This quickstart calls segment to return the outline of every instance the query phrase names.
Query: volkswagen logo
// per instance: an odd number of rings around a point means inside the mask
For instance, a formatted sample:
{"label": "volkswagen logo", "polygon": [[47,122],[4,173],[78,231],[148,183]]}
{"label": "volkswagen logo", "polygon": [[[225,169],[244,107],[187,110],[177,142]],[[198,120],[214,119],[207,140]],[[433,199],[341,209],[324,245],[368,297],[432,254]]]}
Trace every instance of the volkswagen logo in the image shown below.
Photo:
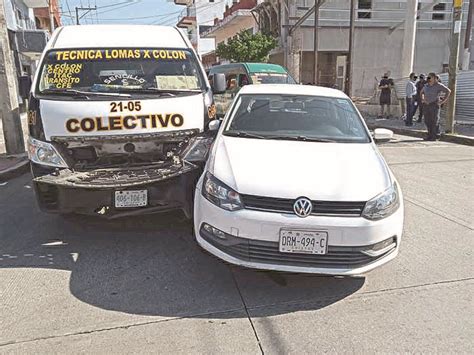
{"label": "volkswagen logo", "polygon": [[308,198],[302,197],[296,200],[293,206],[295,214],[298,216],[303,218],[308,216],[312,213],[313,206],[311,202]]}

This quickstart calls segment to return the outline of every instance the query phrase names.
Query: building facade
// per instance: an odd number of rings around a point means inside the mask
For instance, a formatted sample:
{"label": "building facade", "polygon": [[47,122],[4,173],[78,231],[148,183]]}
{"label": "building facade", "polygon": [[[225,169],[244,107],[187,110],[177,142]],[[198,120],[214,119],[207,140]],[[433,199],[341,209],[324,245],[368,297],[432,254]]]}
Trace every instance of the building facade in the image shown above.
{"label": "building facade", "polygon": [[215,19],[221,19],[229,0],[174,0],[175,4],[185,6],[185,7],[179,17],[177,26],[181,28],[187,33],[190,40],[199,55],[202,55],[211,52],[215,49],[215,42],[213,38],[206,38],[201,35],[214,25]]}
{"label": "building facade", "polygon": [[[215,19],[214,25],[201,35],[205,38],[210,38],[214,39],[216,48],[221,43],[227,43],[228,39],[235,37],[240,31],[250,31],[254,34],[258,29],[256,19],[256,15],[251,11],[262,1],[254,0],[235,0],[230,8],[227,4],[221,19]],[[209,67],[216,64],[222,64],[227,63],[227,61],[216,56],[214,52],[210,52],[203,58],[203,62],[206,67]]]}
{"label": "building facade", "polygon": [[[394,78],[401,78],[401,64],[402,59],[407,1],[385,0],[356,0],[356,4],[353,61],[353,77],[352,96],[367,96],[373,94],[374,88],[383,73],[388,72]],[[312,84],[314,76],[314,14],[296,28],[292,27],[314,4],[314,0],[266,0],[255,9],[258,15],[259,30],[273,35],[279,39],[279,47],[271,53],[270,61],[286,66],[298,81]],[[347,70],[347,58],[349,45],[350,5],[349,0],[325,0],[320,8],[317,31],[318,41],[318,63],[317,84],[344,89]],[[452,1],[419,0],[413,70],[418,73],[447,71],[452,21]],[[461,38],[465,37],[468,3],[464,2]]]}
{"label": "building facade", "polygon": [[[16,72],[19,81],[28,83],[34,74],[37,62],[49,38],[49,33],[45,30],[49,30],[49,13],[50,5],[48,0],[0,0],[4,1],[5,17],[10,43],[10,47],[13,52]],[[28,96],[27,90],[20,90],[29,86],[27,85],[19,85],[20,91],[20,104]],[[60,25],[60,16],[56,1],[52,0],[51,5],[56,4],[56,25]],[[47,17],[46,23],[42,19],[42,17]],[[35,12],[40,9],[39,15]],[[45,29],[41,26],[46,25]],[[44,16],[42,14],[41,10],[43,10]]]}

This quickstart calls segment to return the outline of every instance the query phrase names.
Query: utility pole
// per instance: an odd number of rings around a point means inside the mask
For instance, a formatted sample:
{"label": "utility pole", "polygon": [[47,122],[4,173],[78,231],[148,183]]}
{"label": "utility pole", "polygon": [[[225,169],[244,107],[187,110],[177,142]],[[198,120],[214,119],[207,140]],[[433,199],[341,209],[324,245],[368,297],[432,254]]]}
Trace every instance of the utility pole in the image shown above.
{"label": "utility pole", "polygon": [[313,44],[314,52],[314,62],[313,81],[314,85],[318,85],[319,83],[318,68],[318,37],[319,15],[319,10],[320,6],[318,3],[315,8],[314,15],[313,33],[314,41],[314,46]]}
{"label": "utility pole", "polygon": [[[301,17],[297,20],[295,24],[290,27],[288,33],[291,39],[292,46],[291,53],[293,53],[291,57],[296,58],[296,52],[300,53],[302,46],[302,36],[300,32],[297,36],[295,32],[314,12],[315,14],[315,23],[314,28],[315,32],[314,37],[315,47],[314,45],[315,53],[314,78],[316,84],[317,78],[317,57],[317,20],[318,16],[316,13],[317,11],[319,14],[319,9],[321,5],[325,3],[326,0],[315,0],[315,4]],[[298,62],[298,78],[299,76],[299,71],[300,67]],[[295,80],[300,81],[295,78]]]}
{"label": "utility pole", "polygon": [[400,72],[402,78],[408,77],[413,70],[415,48],[416,34],[417,14],[418,0],[407,0],[407,8],[405,22],[403,45],[402,53],[401,68],[401,74]]}
{"label": "utility pole", "polygon": [[456,100],[456,83],[458,66],[458,62],[460,42],[460,36],[462,21],[462,8],[463,0],[453,0],[453,21],[450,48],[450,52],[448,72],[449,72],[448,86],[451,92],[448,102],[446,120],[446,133],[454,133],[454,123]]}
{"label": "utility pole", "polygon": [[23,135],[19,111],[18,96],[17,81],[13,58],[9,43],[5,14],[4,1],[0,1],[0,115],[3,125],[3,131],[7,155],[14,154],[19,154],[25,151]]}
{"label": "utility pole", "polygon": [[[95,5],[92,9],[92,7],[75,7],[76,17],[76,25],[80,25],[80,19],[86,15],[88,13],[93,10],[97,10],[97,8]],[[84,11],[86,11],[83,15],[79,17],[79,10]]]}
{"label": "utility pole", "polygon": [[50,28],[51,34],[54,32],[55,28],[55,21],[54,23],[55,18],[54,17],[54,13],[53,0],[49,0],[48,5],[49,12]]}
{"label": "utility pole", "polygon": [[346,82],[345,91],[348,96],[351,96],[352,91],[353,69],[353,52],[354,42],[355,20],[355,0],[350,0],[350,17],[349,40],[349,48],[347,60],[347,74]]}
{"label": "utility pole", "polygon": [[474,13],[473,14],[474,6],[474,0],[470,0],[469,3],[468,14],[466,30],[465,36],[464,49],[462,66],[462,70],[469,70],[470,58],[472,54],[470,51],[471,34],[472,30],[472,24]]}

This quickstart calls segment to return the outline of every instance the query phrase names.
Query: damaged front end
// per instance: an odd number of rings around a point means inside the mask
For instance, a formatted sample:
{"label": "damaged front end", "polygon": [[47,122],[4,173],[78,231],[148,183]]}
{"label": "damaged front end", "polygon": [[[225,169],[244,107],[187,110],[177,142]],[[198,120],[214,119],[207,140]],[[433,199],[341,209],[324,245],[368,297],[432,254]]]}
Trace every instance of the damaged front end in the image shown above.
{"label": "damaged front end", "polygon": [[108,136],[106,138],[97,136],[81,137],[52,137],[51,142],[67,163],[68,168],[47,168],[32,162],[34,182],[40,208],[48,212],[59,213],[74,213],[99,215],[111,218],[123,216],[178,210],[182,210],[187,218],[192,218],[193,197],[195,185],[202,171],[213,139],[210,135],[200,134],[198,130],[186,130],[177,132],[153,134]]}

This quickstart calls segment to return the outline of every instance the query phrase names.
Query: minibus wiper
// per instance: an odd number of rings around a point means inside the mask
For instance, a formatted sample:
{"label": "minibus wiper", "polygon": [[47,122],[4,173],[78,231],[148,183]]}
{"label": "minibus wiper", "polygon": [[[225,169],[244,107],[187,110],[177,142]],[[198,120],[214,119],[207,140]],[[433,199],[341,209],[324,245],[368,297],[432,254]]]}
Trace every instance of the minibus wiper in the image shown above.
{"label": "minibus wiper", "polygon": [[74,96],[82,96],[86,97],[91,96],[110,96],[129,97],[132,95],[120,93],[97,92],[84,91],[73,89],[60,89],[62,90],[54,89],[47,89],[40,92],[43,94],[69,95]]}
{"label": "minibus wiper", "polygon": [[201,91],[202,90],[184,89],[162,89],[154,87],[138,88],[127,88],[125,87],[120,89],[121,92],[140,93],[154,93],[164,95],[172,96],[176,96],[177,94],[186,93],[200,93]]}

